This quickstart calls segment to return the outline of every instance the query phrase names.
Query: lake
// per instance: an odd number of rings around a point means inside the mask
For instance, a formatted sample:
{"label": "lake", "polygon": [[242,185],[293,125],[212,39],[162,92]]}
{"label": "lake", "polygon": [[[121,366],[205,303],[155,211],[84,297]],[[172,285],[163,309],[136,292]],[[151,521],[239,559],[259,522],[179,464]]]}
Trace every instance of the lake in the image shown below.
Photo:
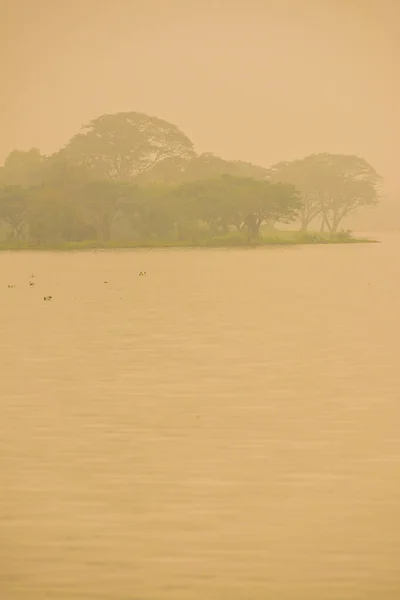
{"label": "lake", "polygon": [[273,247],[253,249],[186,249],[66,252],[0,252],[0,354],[1,376],[0,496],[0,596],[6,600],[385,600],[400,598],[400,234],[384,234],[379,244]]}

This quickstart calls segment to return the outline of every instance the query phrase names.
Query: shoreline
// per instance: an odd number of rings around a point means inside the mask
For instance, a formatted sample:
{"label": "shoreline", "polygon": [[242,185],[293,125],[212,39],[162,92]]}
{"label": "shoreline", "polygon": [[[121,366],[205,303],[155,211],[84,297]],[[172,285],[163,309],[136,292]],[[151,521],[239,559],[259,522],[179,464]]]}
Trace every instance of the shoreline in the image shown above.
{"label": "shoreline", "polygon": [[197,242],[192,242],[186,241],[180,242],[176,241],[122,242],[115,241],[109,242],[83,241],[85,242],[70,242],[57,244],[53,244],[5,243],[0,243],[0,252],[15,251],[77,251],[81,250],[148,249],[165,249],[169,248],[173,249],[184,248],[196,249],[207,248],[235,248],[246,249],[273,246],[329,245],[353,244],[382,243],[378,240],[370,238],[361,238],[351,237],[345,238],[339,237],[335,238],[314,236],[301,237],[293,236],[282,237],[278,236],[271,238],[266,238],[249,242],[244,240],[240,242],[236,239],[229,240],[217,239],[205,240]]}

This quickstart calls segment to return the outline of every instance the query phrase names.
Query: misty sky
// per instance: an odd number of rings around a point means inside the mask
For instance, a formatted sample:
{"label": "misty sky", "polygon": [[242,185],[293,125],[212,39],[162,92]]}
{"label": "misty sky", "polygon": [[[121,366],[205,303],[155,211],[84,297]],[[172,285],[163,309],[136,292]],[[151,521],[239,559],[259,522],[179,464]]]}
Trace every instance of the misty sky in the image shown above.
{"label": "misty sky", "polygon": [[36,145],[45,153],[50,153],[65,144],[82,124],[103,113],[134,110],[158,116],[179,125],[194,142],[198,151],[210,151],[229,159],[241,159],[267,166],[276,161],[295,158],[320,151],[354,153],[365,157],[385,176],[389,189],[400,189],[397,148],[400,137],[400,0],[52,0],[3,0],[0,37],[2,82],[0,98],[0,163],[13,148],[26,149]]}

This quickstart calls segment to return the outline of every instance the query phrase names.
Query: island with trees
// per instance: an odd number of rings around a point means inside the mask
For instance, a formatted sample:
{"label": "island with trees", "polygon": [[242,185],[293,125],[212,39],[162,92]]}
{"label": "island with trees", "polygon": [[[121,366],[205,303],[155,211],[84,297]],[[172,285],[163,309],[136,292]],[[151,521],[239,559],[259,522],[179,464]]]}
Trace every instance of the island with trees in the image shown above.
{"label": "island with trees", "polygon": [[367,161],[356,156],[322,153],[264,168],[247,162],[225,160],[210,153],[197,154],[191,140],[176,126],[161,119],[135,112],[99,116],[85,126],[60,150],[46,157],[36,148],[26,151],[12,150],[0,170],[0,248],[69,248],[203,246],[238,246],[280,244],[351,242],[360,241],[343,229],[343,220],[352,211],[377,204],[381,177]]}

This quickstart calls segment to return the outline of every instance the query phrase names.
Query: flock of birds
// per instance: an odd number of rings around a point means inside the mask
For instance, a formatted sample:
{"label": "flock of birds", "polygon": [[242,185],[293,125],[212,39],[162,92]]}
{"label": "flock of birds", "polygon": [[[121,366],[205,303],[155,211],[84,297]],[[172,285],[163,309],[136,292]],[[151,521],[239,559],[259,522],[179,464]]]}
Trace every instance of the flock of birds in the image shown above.
{"label": "flock of birds", "polygon": [[[31,277],[29,282],[29,286],[31,287],[35,286],[35,281],[33,281],[36,277],[37,276],[33,273],[32,272]],[[46,295],[48,296],[44,296],[44,301],[50,301],[52,300],[52,296],[50,295]],[[139,274],[139,276],[146,276],[147,274],[148,273],[144,271],[140,271]],[[9,284],[8,287],[9,288],[11,289],[16,287],[16,285],[14,284]],[[108,281],[104,281],[104,283],[108,283]]]}
{"label": "flock of birds", "polygon": [[[33,273],[32,272],[31,277],[29,282],[29,286],[31,287],[35,286],[35,281],[33,281],[36,277],[37,276]],[[52,296],[50,295],[46,295],[48,296],[44,296],[44,301],[50,301],[52,300]],[[16,285],[14,284],[9,284],[8,287],[9,288],[11,289],[16,287]]]}

